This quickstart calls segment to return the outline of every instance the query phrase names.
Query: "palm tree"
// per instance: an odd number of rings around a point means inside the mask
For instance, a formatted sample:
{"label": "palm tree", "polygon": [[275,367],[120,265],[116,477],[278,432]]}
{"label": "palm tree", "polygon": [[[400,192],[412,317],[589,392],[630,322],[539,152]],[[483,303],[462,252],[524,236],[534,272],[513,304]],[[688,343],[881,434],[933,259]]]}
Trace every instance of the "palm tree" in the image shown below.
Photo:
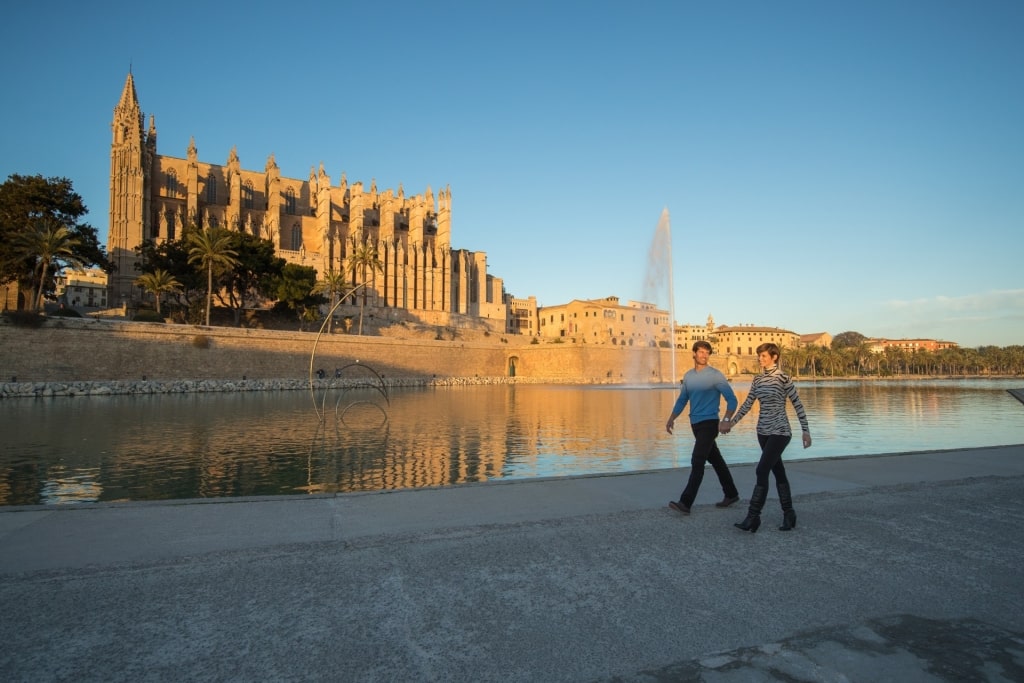
{"label": "palm tree", "polygon": [[354,285],[356,279],[357,271],[361,276],[359,284],[364,287],[360,303],[359,334],[362,335],[363,309],[367,297],[366,284],[368,283],[367,272],[369,269],[371,277],[378,271],[383,270],[383,265],[378,256],[376,246],[368,242],[357,246],[349,260],[347,270],[351,275]]}
{"label": "palm tree", "polygon": [[337,294],[343,291],[345,285],[344,278],[344,273],[337,272],[332,270],[325,276],[323,280],[318,281],[314,287],[311,293],[318,294],[328,293],[330,298],[329,317],[327,331],[331,333],[331,320],[336,300]]}
{"label": "palm tree", "polygon": [[806,355],[806,360],[809,367],[810,367],[812,378],[816,378],[817,362],[822,353],[822,347],[812,344],[805,347]]}
{"label": "palm tree", "polygon": [[161,311],[161,293],[178,291],[182,284],[172,275],[163,269],[157,268],[151,273],[145,273],[136,278],[134,284],[154,294],[156,303],[156,311],[159,315]]}
{"label": "palm tree", "polygon": [[81,265],[81,261],[74,254],[74,248],[81,244],[80,240],[63,225],[51,219],[38,219],[31,229],[19,234],[16,239],[15,251],[20,257],[35,261],[35,267],[38,271],[38,288],[32,299],[32,312],[38,312],[41,307],[47,279],[52,265],[57,271],[62,264]]}
{"label": "palm tree", "polygon": [[785,349],[788,362],[787,364],[793,371],[794,377],[799,378],[801,368],[805,366],[807,359],[807,352],[805,347],[793,347]]}
{"label": "palm tree", "polygon": [[216,228],[208,228],[203,230],[196,230],[188,233],[188,242],[191,246],[188,259],[189,263],[198,264],[207,271],[207,300],[205,318],[206,326],[210,326],[210,319],[213,289],[213,272],[215,267],[222,268],[229,268],[238,264],[237,252],[231,249],[232,235],[228,231]]}

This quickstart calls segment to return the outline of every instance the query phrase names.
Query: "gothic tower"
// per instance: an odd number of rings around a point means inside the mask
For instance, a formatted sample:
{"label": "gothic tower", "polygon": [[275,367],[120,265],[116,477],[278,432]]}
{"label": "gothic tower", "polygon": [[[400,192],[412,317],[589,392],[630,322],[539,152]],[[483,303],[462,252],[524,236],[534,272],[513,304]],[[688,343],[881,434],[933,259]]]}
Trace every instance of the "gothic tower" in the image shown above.
{"label": "gothic tower", "polygon": [[148,188],[150,172],[155,153],[156,139],[155,122],[151,119],[148,136],[143,127],[143,114],[139,105],[132,74],[129,71],[119,102],[113,110],[110,185],[110,212],[107,249],[109,257],[116,267],[116,271],[109,277],[108,300],[112,306],[128,301],[133,295],[133,281],[139,275],[134,266],[138,259],[135,249],[149,234]]}

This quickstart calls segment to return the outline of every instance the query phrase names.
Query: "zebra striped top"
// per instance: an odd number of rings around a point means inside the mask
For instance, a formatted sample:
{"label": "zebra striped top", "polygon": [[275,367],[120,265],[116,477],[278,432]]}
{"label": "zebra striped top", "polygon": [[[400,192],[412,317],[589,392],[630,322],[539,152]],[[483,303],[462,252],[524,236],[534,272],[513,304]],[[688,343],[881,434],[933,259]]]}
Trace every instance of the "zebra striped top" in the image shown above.
{"label": "zebra striped top", "polygon": [[779,366],[775,365],[754,378],[748,395],[732,419],[733,424],[739,421],[751,408],[755,399],[760,402],[759,416],[756,430],[758,434],[792,436],[791,427],[786,411],[786,398],[792,403],[803,432],[810,432],[805,411],[796,389],[789,376],[781,372]]}

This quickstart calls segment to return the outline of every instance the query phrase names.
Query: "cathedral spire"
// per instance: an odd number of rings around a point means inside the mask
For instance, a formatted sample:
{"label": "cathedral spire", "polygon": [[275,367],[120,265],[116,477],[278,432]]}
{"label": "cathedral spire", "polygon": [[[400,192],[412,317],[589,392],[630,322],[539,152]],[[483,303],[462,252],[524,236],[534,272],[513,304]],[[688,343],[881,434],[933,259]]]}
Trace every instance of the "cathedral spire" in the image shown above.
{"label": "cathedral spire", "polygon": [[118,109],[133,108],[138,109],[138,100],[136,90],[132,73],[129,70],[120,100],[117,106]]}
{"label": "cathedral spire", "polygon": [[144,140],[144,121],[142,112],[139,106],[133,76],[130,71],[126,79],[119,102],[114,109],[114,115],[112,124],[114,144],[130,143],[140,147]]}

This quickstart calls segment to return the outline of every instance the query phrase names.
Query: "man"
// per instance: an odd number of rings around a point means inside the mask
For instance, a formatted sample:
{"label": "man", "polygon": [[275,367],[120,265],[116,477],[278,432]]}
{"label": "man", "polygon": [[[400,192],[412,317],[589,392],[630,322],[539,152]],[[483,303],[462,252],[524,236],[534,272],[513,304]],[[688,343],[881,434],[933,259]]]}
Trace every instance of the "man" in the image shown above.
{"label": "man", "polygon": [[721,398],[726,399],[726,412],[722,421],[728,423],[736,409],[738,401],[732,388],[723,374],[707,364],[713,349],[708,341],[696,341],[693,346],[694,368],[686,372],[682,381],[682,387],[666,426],[667,432],[672,435],[675,421],[689,402],[691,428],[695,438],[691,462],[691,470],[687,484],[678,501],[669,501],[669,507],[682,513],[689,514],[704,476],[705,463],[710,461],[722,486],[724,497],[716,506],[726,508],[739,500],[739,494],[727,465],[716,443],[719,432],[719,413]]}

